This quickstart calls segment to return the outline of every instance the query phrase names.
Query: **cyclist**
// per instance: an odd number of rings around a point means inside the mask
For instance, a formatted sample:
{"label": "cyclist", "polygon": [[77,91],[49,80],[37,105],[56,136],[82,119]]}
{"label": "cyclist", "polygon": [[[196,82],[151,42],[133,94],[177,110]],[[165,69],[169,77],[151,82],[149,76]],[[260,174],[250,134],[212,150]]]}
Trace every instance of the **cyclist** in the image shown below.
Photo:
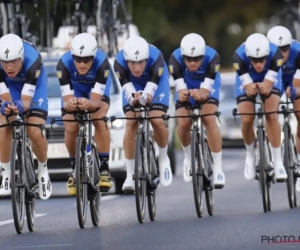
{"label": "cyclist", "polygon": [[[6,117],[12,112],[16,114],[27,114],[26,122],[38,124],[45,124],[48,114],[48,96],[47,79],[43,67],[41,56],[37,48],[32,44],[27,41],[23,40],[18,36],[13,34],[7,34],[0,39],[0,93],[2,101],[0,120],[1,125],[7,123]],[[52,192],[52,187],[47,168],[47,140],[42,135],[40,128],[27,126],[27,133],[32,145],[32,149],[36,156],[38,161],[38,169],[39,195],[41,199],[48,199]],[[10,158],[12,143],[12,127],[0,128],[1,139],[6,143],[5,147],[1,147],[1,165],[3,177],[3,182],[0,191],[0,195],[11,195],[10,182]]]}
{"label": "cyclist", "polygon": [[[281,67],[283,60],[282,54],[276,45],[270,43],[266,37],[259,33],[254,33],[247,38],[246,42],[238,47],[233,56],[233,66],[237,72],[236,79],[236,99],[239,112],[244,113],[251,113],[255,111],[254,104],[258,91],[264,102],[265,112],[277,111],[282,93],[282,76]],[[271,152],[274,157],[274,167],[276,180],[285,180],[287,176],[283,163],[281,153],[281,128],[278,119],[278,114],[265,114],[266,121],[265,126],[271,146]],[[253,128],[255,116],[242,116],[241,121],[241,130],[247,151],[244,174],[245,178],[249,180],[254,179],[256,175],[255,164],[255,151],[254,147],[255,135]]]}
{"label": "cyclist", "polygon": [[[99,107],[101,108],[96,112],[91,114],[91,119],[101,118],[107,114],[110,103],[110,89],[111,85],[110,66],[106,56],[97,46],[97,42],[94,36],[88,33],[80,33],[74,37],[71,43],[71,49],[62,56],[57,65],[57,76],[60,82],[62,97],[62,107],[67,111],[73,111],[79,109],[92,111]],[[104,121],[94,121],[93,124],[95,128],[95,140],[101,165],[101,172],[99,178],[99,186],[102,192],[107,192],[112,186],[112,180],[109,169],[110,132],[106,127]],[[64,122],[65,132],[65,144],[70,156],[70,160],[72,168],[67,184],[67,190],[70,195],[76,195],[75,172],[76,139],[78,134],[79,127],[77,123],[69,122]],[[73,115],[62,112],[63,119],[74,119]]]}
{"label": "cyclist", "polygon": [[[300,85],[300,43],[292,38],[291,32],[284,26],[275,26],[268,31],[267,36],[270,42],[271,42],[278,46],[283,55],[282,76],[283,85],[287,95],[293,102],[294,110],[300,110],[300,92],[296,90]],[[299,141],[300,137],[300,113],[295,113],[298,123],[296,142],[297,149],[298,155],[298,159],[300,159],[300,145]],[[297,191],[300,191],[300,182],[298,178],[297,183]]]}
{"label": "cyclist", "polygon": [[[169,103],[169,72],[161,51],[154,46],[150,45],[142,37],[134,36],[126,40],[124,47],[117,55],[114,64],[114,69],[121,83],[123,91],[123,111],[127,117],[134,117],[134,113],[131,111],[130,106],[138,104],[143,105],[150,104],[149,116],[161,116],[167,112]],[[154,138],[159,148],[159,159],[160,175],[159,179],[162,186],[167,186],[171,184],[172,180],[172,174],[170,166],[170,162],[167,154],[168,140],[168,131],[162,119],[152,119],[150,121],[154,131]],[[134,191],[134,182],[132,177],[134,166],[134,154],[133,139],[137,131],[137,121],[133,120],[127,120],[125,135],[123,141],[126,161],[127,177],[123,185],[122,190],[127,192]],[[134,98],[132,95],[134,92]]]}
{"label": "cyclist", "polygon": [[[173,76],[176,86],[176,93],[175,97],[176,103],[176,115],[181,116],[188,115],[188,111],[183,104],[189,101],[193,106],[197,101],[203,103],[202,114],[215,113],[218,109],[221,84],[220,73],[219,75],[220,61],[218,53],[212,48],[206,45],[204,39],[199,34],[191,33],[183,37],[181,41],[180,47],[173,52],[169,60],[169,69]],[[206,129],[208,142],[212,154],[213,162],[213,182],[215,187],[222,188],[225,184],[225,176],[222,170],[222,143],[220,131],[215,116],[207,116],[202,118],[203,124]],[[191,140],[190,133],[186,133],[191,130],[192,122],[192,118],[177,118],[178,125],[177,132],[183,148],[185,157],[183,164],[183,177],[186,182],[190,182],[193,178],[190,176],[191,166]]]}

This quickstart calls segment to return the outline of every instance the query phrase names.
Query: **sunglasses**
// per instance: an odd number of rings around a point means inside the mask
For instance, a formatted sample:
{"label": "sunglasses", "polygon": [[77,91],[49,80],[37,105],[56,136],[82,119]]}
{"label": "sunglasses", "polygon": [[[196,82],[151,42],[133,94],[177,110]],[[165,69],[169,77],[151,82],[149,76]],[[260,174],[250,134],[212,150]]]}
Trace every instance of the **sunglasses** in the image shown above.
{"label": "sunglasses", "polygon": [[254,64],[258,63],[262,63],[267,60],[267,56],[263,57],[257,58],[252,57],[248,57],[250,61],[254,63]]}
{"label": "sunglasses", "polygon": [[93,61],[94,57],[92,56],[85,57],[81,57],[73,55],[74,62],[75,61],[78,63],[82,63],[80,62],[84,63],[88,63],[92,61]]}
{"label": "sunglasses", "polygon": [[279,48],[281,52],[286,52],[290,50],[290,45],[287,45],[278,47]]}
{"label": "sunglasses", "polygon": [[189,62],[193,62],[194,60],[194,62],[198,62],[202,60],[203,58],[203,56],[200,56],[194,57],[185,56],[183,57],[185,61]]}

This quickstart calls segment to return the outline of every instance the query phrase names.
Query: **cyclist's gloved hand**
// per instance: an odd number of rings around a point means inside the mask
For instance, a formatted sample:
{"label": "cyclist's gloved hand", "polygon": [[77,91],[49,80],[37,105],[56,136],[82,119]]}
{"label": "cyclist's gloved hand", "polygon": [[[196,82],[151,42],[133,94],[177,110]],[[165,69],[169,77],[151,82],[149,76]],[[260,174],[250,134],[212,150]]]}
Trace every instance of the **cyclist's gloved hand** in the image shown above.
{"label": "cyclist's gloved hand", "polygon": [[131,107],[132,105],[133,107],[134,101],[134,97],[130,95],[130,96],[127,97],[127,101]]}
{"label": "cyclist's gloved hand", "polygon": [[2,102],[1,109],[1,114],[5,116],[6,115],[5,112],[5,107],[6,109],[8,105],[12,104],[12,102],[7,101],[3,101],[5,102]]}
{"label": "cyclist's gloved hand", "polygon": [[16,100],[18,101],[14,101],[14,105],[18,108],[19,114],[23,114],[25,111],[23,102],[20,100]]}
{"label": "cyclist's gloved hand", "polygon": [[142,93],[139,98],[139,103],[143,106],[145,106],[147,102],[147,98],[148,94],[146,92],[142,92]]}
{"label": "cyclist's gloved hand", "polygon": [[295,100],[297,97],[297,93],[296,88],[292,87],[291,86],[290,92],[290,96],[291,100]]}

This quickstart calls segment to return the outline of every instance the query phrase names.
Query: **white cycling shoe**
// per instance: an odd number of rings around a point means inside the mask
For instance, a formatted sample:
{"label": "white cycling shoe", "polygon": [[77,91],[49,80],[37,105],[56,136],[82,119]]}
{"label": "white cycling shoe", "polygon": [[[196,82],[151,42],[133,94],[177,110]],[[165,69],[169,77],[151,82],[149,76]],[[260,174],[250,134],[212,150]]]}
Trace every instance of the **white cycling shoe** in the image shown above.
{"label": "white cycling shoe", "polygon": [[296,187],[296,191],[299,192],[300,192],[300,178],[297,178]]}
{"label": "white cycling shoe", "polygon": [[43,166],[45,167],[38,167],[38,173],[39,191],[39,195],[40,199],[45,200],[49,198],[51,196],[52,192],[52,186],[48,172],[47,165]]}
{"label": "white cycling shoe", "polygon": [[245,179],[250,180],[251,180],[255,179],[256,175],[255,161],[256,160],[251,157],[249,157],[247,156],[246,158],[244,171],[244,175]]}
{"label": "white cycling shoe", "polygon": [[122,187],[123,192],[134,192],[135,190],[135,183],[131,175],[129,178],[128,175]]}
{"label": "white cycling shoe", "polygon": [[2,183],[0,187],[0,196],[10,196],[11,194],[11,187],[10,183],[11,173],[10,169],[6,169],[2,168]]}
{"label": "white cycling shoe", "polygon": [[191,160],[187,159],[184,159],[183,166],[183,178],[185,182],[192,182],[191,169]]}
{"label": "white cycling shoe", "polygon": [[287,178],[287,174],[285,169],[283,165],[284,164],[279,164],[281,165],[274,166],[275,177],[276,181],[281,182],[285,181]]}
{"label": "white cycling shoe", "polygon": [[159,158],[159,169],[160,171],[159,182],[161,185],[162,186],[168,186],[172,183],[172,179],[173,177],[170,165],[170,161],[168,157],[164,157],[163,159]]}
{"label": "white cycling shoe", "polygon": [[225,183],[225,174],[221,171],[214,171],[213,174],[213,180],[214,188],[217,189],[222,189],[224,187]]}

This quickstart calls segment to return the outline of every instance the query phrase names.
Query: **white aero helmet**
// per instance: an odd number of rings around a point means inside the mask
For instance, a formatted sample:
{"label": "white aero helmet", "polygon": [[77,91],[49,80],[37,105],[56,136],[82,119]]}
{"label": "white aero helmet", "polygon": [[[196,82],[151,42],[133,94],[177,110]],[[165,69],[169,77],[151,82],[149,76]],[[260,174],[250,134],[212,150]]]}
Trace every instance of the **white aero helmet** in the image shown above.
{"label": "white aero helmet", "polygon": [[71,43],[71,54],[80,57],[87,57],[91,56],[95,57],[98,48],[96,39],[95,38],[92,34],[86,33],[80,33],[74,37]]}
{"label": "white aero helmet", "polygon": [[123,52],[125,60],[134,61],[141,61],[149,58],[149,46],[146,40],[143,38],[139,36],[134,36],[127,39],[124,44]]}
{"label": "white aero helmet", "polygon": [[279,47],[290,45],[292,41],[292,37],[291,33],[286,27],[282,26],[275,26],[269,30],[267,34],[267,39],[268,37],[269,41],[273,43]]}
{"label": "white aero helmet", "polygon": [[206,46],[204,39],[199,35],[195,33],[190,33],[182,38],[180,48],[182,57],[183,56],[194,57],[203,56],[205,52]]}
{"label": "white aero helmet", "polygon": [[247,57],[259,58],[264,57],[269,55],[270,48],[270,44],[267,38],[262,34],[258,33],[254,33],[248,37],[245,43],[245,50]]}
{"label": "white aero helmet", "polygon": [[0,40],[0,60],[5,61],[11,61],[20,58],[23,62],[24,56],[24,48],[22,39],[18,36],[14,34],[6,34],[8,35],[4,35]]}

